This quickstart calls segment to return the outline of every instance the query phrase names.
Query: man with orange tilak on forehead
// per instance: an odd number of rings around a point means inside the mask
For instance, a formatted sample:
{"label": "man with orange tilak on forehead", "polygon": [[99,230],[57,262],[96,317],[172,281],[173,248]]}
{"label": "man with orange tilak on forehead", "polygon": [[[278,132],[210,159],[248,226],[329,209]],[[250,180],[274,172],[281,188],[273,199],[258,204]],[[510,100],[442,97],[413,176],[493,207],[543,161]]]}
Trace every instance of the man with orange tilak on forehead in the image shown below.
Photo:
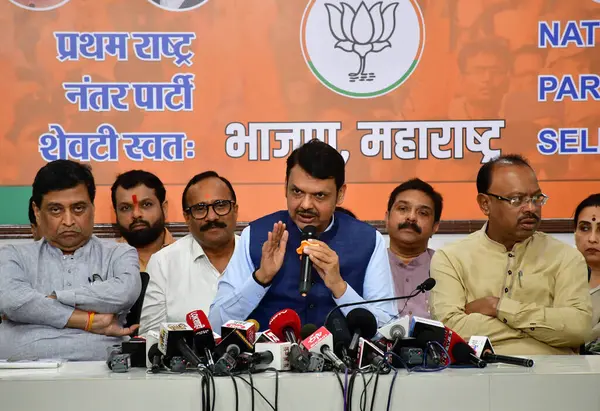
{"label": "man with orange tilak on forehead", "polygon": [[148,262],[153,254],[174,242],[173,236],[165,227],[165,222],[168,209],[168,203],[166,199],[166,190],[161,180],[155,175],[149,172],[141,170],[132,170],[118,176],[111,189],[112,202],[117,218],[117,225],[122,236],[119,242],[126,242],[137,249],[139,257],[140,271],[145,272]]}

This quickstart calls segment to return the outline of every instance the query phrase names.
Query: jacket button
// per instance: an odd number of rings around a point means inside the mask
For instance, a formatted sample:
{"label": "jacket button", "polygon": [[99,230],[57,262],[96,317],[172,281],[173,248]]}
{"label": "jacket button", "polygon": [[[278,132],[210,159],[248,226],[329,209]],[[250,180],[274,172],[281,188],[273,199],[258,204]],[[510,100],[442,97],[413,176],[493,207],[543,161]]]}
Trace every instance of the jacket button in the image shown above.
{"label": "jacket button", "polygon": [[509,289],[507,288],[505,288],[504,292],[505,290],[505,293],[508,293]]}
{"label": "jacket button", "polygon": [[309,307],[311,309],[312,309],[316,306],[314,304],[310,304]]}

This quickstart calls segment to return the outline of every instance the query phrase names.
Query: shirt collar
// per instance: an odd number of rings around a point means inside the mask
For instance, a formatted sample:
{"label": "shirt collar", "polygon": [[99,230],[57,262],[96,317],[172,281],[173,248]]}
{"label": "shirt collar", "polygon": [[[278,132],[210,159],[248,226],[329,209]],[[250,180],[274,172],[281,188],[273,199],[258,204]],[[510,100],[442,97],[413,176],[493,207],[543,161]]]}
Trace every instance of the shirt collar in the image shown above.
{"label": "shirt collar", "polygon": [[[192,260],[195,261],[200,258],[206,256],[205,252],[202,247],[197,240],[192,234],[188,234],[191,238],[192,242],[191,249]],[[234,250],[236,246],[237,246],[239,237],[238,235],[234,234]]]}
{"label": "shirt collar", "polygon": [[434,251],[433,249],[427,249],[422,253],[416,257],[410,260],[408,264],[404,262],[401,258],[392,251],[391,248],[388,248],[388,255],[397,263],[402,266],[413,266],[417,267],[421,266],[425,264],[429,264],[431,260],[431,256],[433,255]]}
{"label": "shirt collar", "polygon": [[84,253],[91,247],[91,243],[94,236],[92,235],[85,244],[77,249],[71,254],[65,254],[61,249],[50,244],[46,238],[43,238],[43,244],[49,249],[51,253],[61,257],[65,257],[69,255],[72,255],[73,257],[77,257]]}
{"label": "shirt collar", "polygon": [[507,250],[505,246],[491,239],[487,234],[488,221],[486,222],[480,231],[479,230],[480,235],[487,244],[493,248],[499,251],[504,252],[513,251],[517,251],[522,248],[527,247],[534,237],[535,233],[531,236],[525,240],[514,245],[512,250]]}

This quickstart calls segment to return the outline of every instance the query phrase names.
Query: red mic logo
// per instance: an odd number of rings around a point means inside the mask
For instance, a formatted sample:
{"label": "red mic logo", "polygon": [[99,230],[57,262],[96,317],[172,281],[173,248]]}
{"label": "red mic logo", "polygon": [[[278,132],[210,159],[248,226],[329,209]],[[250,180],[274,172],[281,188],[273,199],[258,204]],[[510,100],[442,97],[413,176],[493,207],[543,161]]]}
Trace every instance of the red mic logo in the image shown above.
{"label": "red mic logo", "polygon": [[279,317],[286,314],[288,310],[289,309],[286,309],[282,310],[277,313],[270,319],[269,324],[271,325],[275,319],[276,320]]}
{"label": "red mic logo", "polygon": [[203,318],[207,318],[206,317],[202,311],[193,311],[189,313],[188,313],[186,317],[186,320],[188,324],[189,325],[195,330],[201,329],[204,328],[210,328],[210,325],[204,323],[201,318],[199,313],[201,313]]}

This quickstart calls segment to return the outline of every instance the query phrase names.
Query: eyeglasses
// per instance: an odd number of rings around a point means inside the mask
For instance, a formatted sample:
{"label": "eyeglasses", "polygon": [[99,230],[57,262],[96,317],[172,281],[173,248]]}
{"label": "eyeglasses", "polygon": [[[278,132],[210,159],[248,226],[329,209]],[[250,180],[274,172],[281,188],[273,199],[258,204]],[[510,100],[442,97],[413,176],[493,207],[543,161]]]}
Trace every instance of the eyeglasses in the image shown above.
{"label": "eyeglasses", "polygon": [[211,204],[200,203],[193,205],[184,209],[184,212],[191,214],[193,218],[198,220],[206,218],[211,207],[217,216],[224,216],[230,213],[232,209],[233,204],[235,204],[235,201],[229,200],[217,200]]}
{"label": "eyeglasses", "polygon": [[538,207],[542,206],[546,204],[549,198],[546,194],[538,194],[531,196],[517,196],[508,198],[495,194],[489,193],[483,193],[499,200],[508,202],[511,206],[515,207],[519,207],[530,202],[535,206]]}

